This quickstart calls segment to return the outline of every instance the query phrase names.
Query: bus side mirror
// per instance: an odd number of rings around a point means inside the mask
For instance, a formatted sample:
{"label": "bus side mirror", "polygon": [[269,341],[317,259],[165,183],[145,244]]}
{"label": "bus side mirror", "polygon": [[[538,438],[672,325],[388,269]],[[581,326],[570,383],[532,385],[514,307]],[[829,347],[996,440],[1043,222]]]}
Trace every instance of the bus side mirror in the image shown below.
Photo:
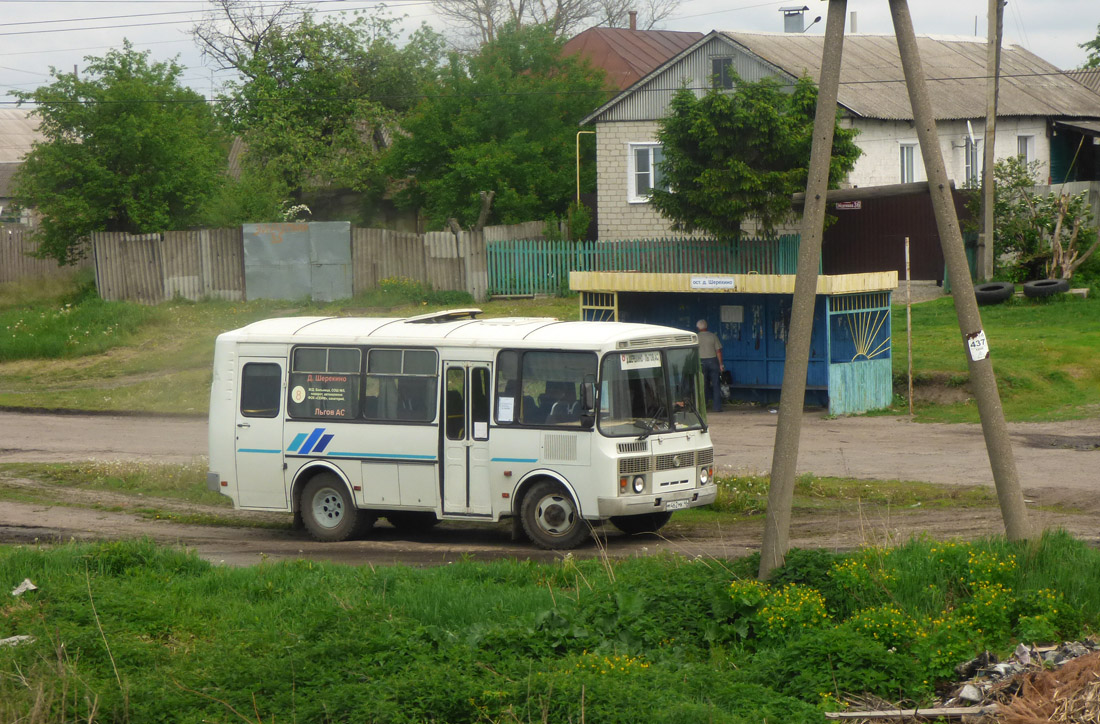
{"label": "bus side mirror", "polygon": [[590,428],[594,426],[595,418],[595,381],[584,381],[581,387],[581,413],[580,417],[582,426],[586,428]]}

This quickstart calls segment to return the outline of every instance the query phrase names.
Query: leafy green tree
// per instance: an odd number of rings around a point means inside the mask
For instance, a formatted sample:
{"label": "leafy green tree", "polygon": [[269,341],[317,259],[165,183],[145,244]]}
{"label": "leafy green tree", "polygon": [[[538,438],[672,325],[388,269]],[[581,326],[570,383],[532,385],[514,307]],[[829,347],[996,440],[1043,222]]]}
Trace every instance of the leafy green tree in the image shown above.
{"label": "leafy green tree", "polygon": [[442,38],[424,27],[414,33],[409,42],[399,49],[394,20],[381,15],[360,16],[346,23],[336,19],[317,20],[310,14],[278,15],[263,22],[249,14],[250,24],[237,14],[255,12],[248,6],[222,2],[234,33],[215,32],[216,25],[200,25],[193,33],[205,51],[225,68],[235,69],[242,78],[226,84],[221,104],[228,127],[242,138],[247,149],[242,162],[245,172],[259,173],[281,185],[285,197],[317,189],[336,187],[366,191],[383,187],[377,168],[381,149],[387,146],[396,130],[397,117],[413,105],[426,82],[434,78],[442,51]]}
{"label": "leafy green tree", "polygon": [[398,202],[424,210],[432,227],[442,228],[452,217],[465,226],[475,225],[485,208],[482,193],[493,193],[493,206],[486,221],[511,223],[564,214],[575,194],[575,138],[579,121],[604,98],[602,72],[560,53],[562,43],[544,26],[528,26],[501,32],[473,56],[451,55],[438,86],[401,122],[405,132],[392,147],[386,168],[399,185]]}
{"label": "leafy green tree", "polygon": [[1097,35],[1094,39],[1078,45],[1087,51],[1087,59],[1082,68],[1093,68],[1100,67],[1100,24],[1097,25]]}
{"label": "leafy green tree", "polygon": [[86,253],[86,237],[92,231],[120,231],[142,233],[184,228],[196,222],[205,203],[218,192],[227,157],[213,114],[201,96],[179,84],[182,68],[175,61],[151,63],[148,52],[136,52],[127,41],[121,50],[112,50],[102,57],[88,57],[83,73],[63,73],[51,67],[52,82],[30,92],[15,92],[21,102],[34,102],[45,140],[35,144],[16,177],[16,198],[21,205],[36,209],[43,218],[36,234],[39,255],[56,259],[61,263],[73,263]]}
{"label": "leafy green tree", "polygon": [[996,161],[994,168],[995,187],[994,198],[994,239],[997,276],[1013,281],[1024,281],[1046,278],[1071,278],[1077,269],[1095,253],[1100,244],[1086,192],[1080,194],[1056,193],[1041,194],[1033,192],[1040,162],[1026,164],[1017,156]]}
{"label": "leafy green tree", "polygon": [[[662,145],[665,188],[653,188],[651,202],[679,232],[701,232],[723,238],[739,238],[743,221],[755,219],[763,233],[773,233],[776,226],[793,217],[791,195],[805,190],[812,139],[817,90],[811,79],[801,78],[790,87],[771,77],[755,82],[736,81],[734,90],[713,89],[699,99],[690,89],[683,88],[674,95],[669,114],[661,123],[658,138]],[[830,185],[834,187],[850,171],[861,152],[854,142],[855,130],[836,127],[830,169]]]}

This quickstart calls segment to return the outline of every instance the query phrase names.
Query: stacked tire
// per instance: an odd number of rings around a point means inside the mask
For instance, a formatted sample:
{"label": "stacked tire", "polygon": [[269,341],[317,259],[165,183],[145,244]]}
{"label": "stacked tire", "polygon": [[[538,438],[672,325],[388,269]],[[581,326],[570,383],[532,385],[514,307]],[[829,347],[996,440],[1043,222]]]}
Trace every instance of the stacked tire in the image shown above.
{"label": "stacked tire", "polygon": [[1015,292],[1015,287],[1013,283],[1009,282],[989,282],[974,286],[976,299],[979,305],[988,305],[997,304],[1005,301],[1013,296]]}
{"label": "stacked tire", "polygon": [[1026,297],[1033,298],[1040,298],[1068,292],[1070,288],[1069,282],[1065,279],[1044,279],[1033,281],[1025,282],[1023,286],[1023,290]]}

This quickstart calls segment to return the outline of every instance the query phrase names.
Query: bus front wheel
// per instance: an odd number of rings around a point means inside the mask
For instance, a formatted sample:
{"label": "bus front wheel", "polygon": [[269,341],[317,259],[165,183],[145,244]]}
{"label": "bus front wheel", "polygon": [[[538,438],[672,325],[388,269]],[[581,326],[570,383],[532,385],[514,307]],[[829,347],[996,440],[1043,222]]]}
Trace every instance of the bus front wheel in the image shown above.
{"label": "bus front wheel", "polygon": [[589,531],[587,524],[580,516],[572,498],[562,486],[552,481],[544,480],[535,484],[524,498],[521,511],[523,527],[527,535],[534,544],[542,548],[551,550],[575,548],[587,538]]}
{"label": "bus front wheel", "polygon": [[346,487],[338,477],[330,473],[322,473],[314,477],[306,484],[301,497],[300,509],[305,526],[314,539],[323,542],[337,542],[347,540],[357,533],[362,532],[363,524],[369,518],[369,514],[358,510]]}

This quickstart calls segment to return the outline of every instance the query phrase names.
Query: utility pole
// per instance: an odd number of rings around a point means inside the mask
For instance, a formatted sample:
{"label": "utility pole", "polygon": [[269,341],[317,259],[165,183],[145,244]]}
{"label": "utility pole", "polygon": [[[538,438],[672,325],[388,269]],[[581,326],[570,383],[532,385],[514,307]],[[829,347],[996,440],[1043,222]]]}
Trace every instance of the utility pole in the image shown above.
{"label": "utility pole", "polygon": [[765,526],[758,577],[765,580],[773,569],[783,564],[789,543],[789,526],[796,472],[815,304],[832,148],[835,126],[847,0],[829,0],[820,80],[819,84],[796,277],[773,456]]}
{"label": "utility pole", "polygon": [[981,200],[982,229],[978,249],[978,278],[986,282],[992,278],[995,251],[994,242],[994,198],[995,184],[993,170],[995,162],[994,148],[995,144],[1000,65],[1003,24],[1004,0],[988,0],[987,61],[987,110],[984,137]]}
{"label": "utility pole", "polygon": [[1024,540],[1032,535],[989,353],[989,346],[983,329],[944,163],[911,18],[906,0],[888,0],[919,141],[928,178],[929,188],[943,253],[953,287],[953,296],[971,381],[977,400],[983,432],[1007,535],[1013,541]]}

